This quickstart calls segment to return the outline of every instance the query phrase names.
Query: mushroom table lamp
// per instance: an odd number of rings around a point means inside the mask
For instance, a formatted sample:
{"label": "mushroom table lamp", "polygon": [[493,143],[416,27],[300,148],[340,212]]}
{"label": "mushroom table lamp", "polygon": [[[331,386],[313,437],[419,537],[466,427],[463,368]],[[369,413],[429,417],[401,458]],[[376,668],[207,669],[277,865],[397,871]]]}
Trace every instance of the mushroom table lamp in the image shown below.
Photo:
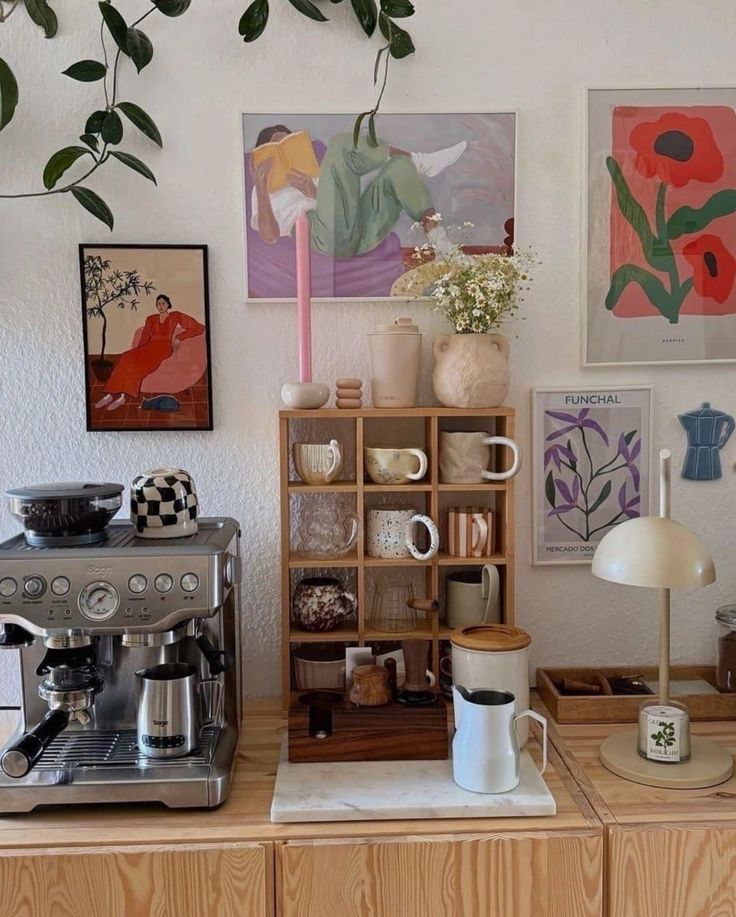
{"label": "mushroom table lamp", "polygon": [[600,758],[603,765],[617,775],[645,785],[673,788],[694,788],[711,786],[724,782],[733,773],[733,758],[722,745],[697,737],[690,737],[688,710],[683,704],[670,698],[669,658],[670,654],[670,593],[672,588],[710,585],[716,578],[714,563],[707,549],[691,530],[670,518],[671,453],[663,449],[660,453],[660,482],[659,515],[630,519],[610,531],[599,543],[592,561],[592,573],[599,578],[621,584],[659,589],[659,699],[646,699],[640,710],[638,730],[623,730],[608,737],[601,745]]}

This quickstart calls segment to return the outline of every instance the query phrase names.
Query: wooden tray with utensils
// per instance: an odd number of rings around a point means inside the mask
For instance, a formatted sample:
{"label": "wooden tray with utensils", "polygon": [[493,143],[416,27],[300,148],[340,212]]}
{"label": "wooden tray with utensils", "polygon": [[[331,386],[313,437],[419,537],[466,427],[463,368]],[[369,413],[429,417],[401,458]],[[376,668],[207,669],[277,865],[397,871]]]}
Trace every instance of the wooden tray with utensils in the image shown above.
{"label": "wooden tray with utensils", "polygon": [[[619,666],[590,668],[537,668],[536,687],[542,699],[556,721],[563,724],[588,723],[636,723],[642,701],[657,695],[653,691],[636,695],[617,694],[605,688],[615,678],[638,682],[657,682],[658,670],[656,666]],[[675,666],[670,667],[673,698],[687,705],[692,720],[711,721],[736,719],[736,694],[720,692],[716,687],[714,666]],[[582,694],[584,684],[599,688],[596,693]],[[678,682],[690,682],[685,693],[678,693]],[[564,693],[565,683],[576,692]]]}

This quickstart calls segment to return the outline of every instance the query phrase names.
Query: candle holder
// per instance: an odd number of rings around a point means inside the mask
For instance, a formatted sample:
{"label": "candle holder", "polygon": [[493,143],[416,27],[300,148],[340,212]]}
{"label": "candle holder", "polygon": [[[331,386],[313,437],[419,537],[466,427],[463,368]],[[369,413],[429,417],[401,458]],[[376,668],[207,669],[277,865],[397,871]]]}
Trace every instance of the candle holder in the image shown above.
{"label": "candle holder", "polygon": [[324,406],[330,397],[330,388],[326,383],[318,382],[286,382],[281,389],[281,399],[285,406],[293,410],[318,409]]}

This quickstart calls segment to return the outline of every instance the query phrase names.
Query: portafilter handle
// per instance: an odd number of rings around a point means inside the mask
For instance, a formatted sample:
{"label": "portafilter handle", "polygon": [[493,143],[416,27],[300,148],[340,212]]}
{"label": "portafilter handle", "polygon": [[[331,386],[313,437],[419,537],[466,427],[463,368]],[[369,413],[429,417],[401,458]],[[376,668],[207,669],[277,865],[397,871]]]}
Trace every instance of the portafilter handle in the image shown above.
{"label": "portafilter handle", "polygon": [[5,774],[12,778],[20,778],[26,776],[39,760],[44,751],[50,744],[68,725],[70,718],[69,712],[59,709],[48,712],[34,729],[26,733],[14,744],[4,751],[0,760],[0,765]]}

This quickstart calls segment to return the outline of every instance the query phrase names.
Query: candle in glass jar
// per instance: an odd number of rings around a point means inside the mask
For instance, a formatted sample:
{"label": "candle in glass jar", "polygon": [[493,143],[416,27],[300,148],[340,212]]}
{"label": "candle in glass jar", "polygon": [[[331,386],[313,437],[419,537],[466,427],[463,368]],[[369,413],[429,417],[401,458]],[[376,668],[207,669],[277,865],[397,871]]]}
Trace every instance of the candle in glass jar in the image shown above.
{"label": "candle in glass jar", "polygon": [[312,382],[311,349],[311,284],[310,239],[309,222],[306,214],[301,212],[296,220],[296,256],[297,290],[298,333],[300,379],[301,383]]}

